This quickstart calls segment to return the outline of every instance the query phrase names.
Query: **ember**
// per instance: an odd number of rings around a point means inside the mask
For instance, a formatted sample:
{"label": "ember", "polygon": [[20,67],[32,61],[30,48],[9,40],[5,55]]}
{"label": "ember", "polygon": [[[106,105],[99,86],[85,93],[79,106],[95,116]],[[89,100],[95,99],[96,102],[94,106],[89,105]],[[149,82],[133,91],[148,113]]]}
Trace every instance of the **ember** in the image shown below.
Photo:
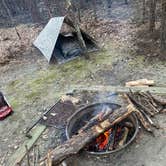
{"label": "ember", "polygon": [[96,139],[96,143],[99,150],[104,150],[106,147],[109,141],[109,137],[111,133],[111,128],[110,130],[105,132],[102,134],[97,138]]}
{"label": "ember", "polygon": [[94,152],[99,152],[110,151],[118,149],[126,144],[130,140],[133,135],[134,130],[133,127],[132,123],[128,120],[123,122],[114,126],[105,132],[103,133],[98,137],[91,143],[86,148],[86,150]]}

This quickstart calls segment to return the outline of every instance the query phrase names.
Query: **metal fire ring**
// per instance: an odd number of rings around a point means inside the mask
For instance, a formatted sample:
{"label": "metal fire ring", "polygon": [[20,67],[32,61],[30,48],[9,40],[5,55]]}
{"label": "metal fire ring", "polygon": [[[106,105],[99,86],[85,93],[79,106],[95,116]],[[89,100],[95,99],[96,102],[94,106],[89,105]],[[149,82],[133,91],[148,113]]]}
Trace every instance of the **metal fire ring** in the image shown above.
{"label": "metal fire ring", "polygon": [[[122,107],[120,105],[112,103],[104,102],[102,103],[96,103],[88,105],[80,109],[72,115],[69,119],[67,123],[66,130],[66,135],[67,139],[70,139],[72,135],[71,130],[75,123],[77,119],[81,118],[81,114],[84,115],[86,114],[84,113],[88,113],[84,111],[90,109],[88,108],[93,108],[94,106],[94,108],[101,105],[101,106],[104,105],[108,105],[114,109],[116,112],[116,108]],[[135,138],[138,132],[139,128],[139,123],[137,118],[135,114],[131,114],[130,117],[134,125],[135,131],[132,137],[131,138],[125,145],[118,149],[110,151],[100,152],[93,152],[85,150],[84,151],[89,154],[94,155],[105,155],[114,153],[122,150],[130,144],[131,144],[131,143]]]}

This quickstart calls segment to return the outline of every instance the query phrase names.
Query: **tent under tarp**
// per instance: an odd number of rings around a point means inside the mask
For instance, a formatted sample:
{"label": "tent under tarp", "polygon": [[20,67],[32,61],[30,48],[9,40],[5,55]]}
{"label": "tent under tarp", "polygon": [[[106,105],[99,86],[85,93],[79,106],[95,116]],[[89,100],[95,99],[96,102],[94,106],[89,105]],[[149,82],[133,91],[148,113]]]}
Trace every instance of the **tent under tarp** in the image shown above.
{"label": "tent under tarp", "polygon": [[[79,44],[76,32],[75,33],[74,29],[70,32],[65,33],[61,33],[61,31],[65,18],[66,17],[54,17],[53,19],[52,17],[44,28],[40,33],[36,40],[33,43],[35,47],[39,49],[44,56],[45,56],[49,63],[55,61],[59,63],[62,63],[72,59],[76,57],[82,53],[82,49]],[[87,34],[81,30],[82,36],[84,40],[88,51],[93,51],[97,49],[97,46],[93,38],[92,38]]]}

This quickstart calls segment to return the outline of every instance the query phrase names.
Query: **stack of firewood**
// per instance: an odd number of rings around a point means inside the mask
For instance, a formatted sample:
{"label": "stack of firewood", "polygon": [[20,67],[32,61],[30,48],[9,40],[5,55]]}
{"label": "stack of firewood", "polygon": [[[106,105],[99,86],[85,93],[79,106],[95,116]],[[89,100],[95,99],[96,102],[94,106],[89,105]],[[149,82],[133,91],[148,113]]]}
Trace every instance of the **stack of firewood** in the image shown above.
{"label": "stack of firewood", "polygon": [[135,112],[142,125],[147,131],[152,132],[152,127],[156,127],[157,128],[159,127],[152,119],[156,114],[165,112],[166,110],[166,100],[158,96],[155,96],[153,95],[149,92],[137,92],[133,93],[131,90],[130,92],[125,94],[124,96],[127,100],[129,104],[128,110],[129,109],[133,110],[133,112]]}

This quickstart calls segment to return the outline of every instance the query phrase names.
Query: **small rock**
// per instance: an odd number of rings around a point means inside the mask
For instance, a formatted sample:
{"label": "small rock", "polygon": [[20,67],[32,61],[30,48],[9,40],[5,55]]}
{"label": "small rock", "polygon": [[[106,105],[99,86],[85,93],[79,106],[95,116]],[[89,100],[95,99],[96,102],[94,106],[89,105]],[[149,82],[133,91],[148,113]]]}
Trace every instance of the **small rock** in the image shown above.
{"label": "small rock", "polygon": [[51,116],[56,116],[56,113],[50,113]]}
{"label": "small rock", "polygon": [[6,138],[2,141],[7,142],[8,140],[8,138]]}
{"label": "small rock", "polygon": [[38,115],[41,115],[42,113],[43,112],[38,112]]}
{"label": "small rock", "polygon": [[47,117],[45,116],[43,116],[43,120],[47,120]]}
{"label": "small rock", "polygon": [[45,134],[41,137],[45,140],[49,139],[48,138],[48,135]]}
{"label": "small rock", "polygon": [[19,148],[18,147],[16,144],[14,147],[15,150]]}

